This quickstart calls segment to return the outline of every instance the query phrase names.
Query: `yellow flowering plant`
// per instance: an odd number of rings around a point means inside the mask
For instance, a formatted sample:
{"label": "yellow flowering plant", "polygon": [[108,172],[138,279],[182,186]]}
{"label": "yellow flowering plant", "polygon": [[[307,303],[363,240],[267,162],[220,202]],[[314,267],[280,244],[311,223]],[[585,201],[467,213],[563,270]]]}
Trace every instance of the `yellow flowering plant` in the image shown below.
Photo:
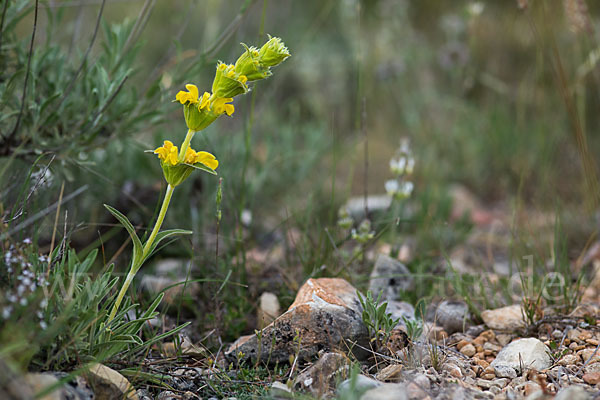
{"label": "yellow flowering plant", "polygon": [[[108,326],[115,318],[125,294],[139,269],[154,251],[160,242],[172,236],[191,234],[189,230],[173,229],[160,231],[175,188],[186,180],[194,170],[201,170],[215,175],[219,163],[214,155],[205,151],[197,151],[191,148],[191,141],[195,133],[206,128],[222,115],[232,116],[235,110],[232,102],[234,97],[249,92],[248,82],[264,79],[271,75],[270,68],[276,66],[291,55],[281,39],[269,36],[269,40],[259,49],[242,44],[245,50],[234,64],[218,63],[210,93],[205,91],[201,96],[197,86],[193,84],[185,84],[186,91],[179,91],[176,95],[174,102],[179,102],[183,107],[183,114],[188,130],[184,140],[179,148],[167,140],[152,152],[158,156],[167,185],[166,192],[157,219],[151,232],[143,245],[134,228],[125,215],[108,205],[104,205],[125,228],[131,237],[133,245],[133,251],[130,269],[113,305],[107,321]],[[105,327],[110,332],[110,326]]]}

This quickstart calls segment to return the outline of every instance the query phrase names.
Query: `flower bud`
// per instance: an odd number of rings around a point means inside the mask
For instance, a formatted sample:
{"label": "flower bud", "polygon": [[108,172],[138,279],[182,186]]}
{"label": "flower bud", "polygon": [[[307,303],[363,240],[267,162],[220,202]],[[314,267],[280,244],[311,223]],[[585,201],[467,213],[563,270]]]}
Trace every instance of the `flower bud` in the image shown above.
{"label": "flower bud", "polygon": [[229,65],[219,62],[215,75],[212,87],[213,96],[220,98],[232,98],[238,95],[247,93],[249,89],[246,83],[248,79],[245,75],[238,73],[233,65]]}
{"label": "flower bud", "polygon": [[264,66],[260,64],[258,50],[254,47],[249,47],[242,43],[242,45],[246,50],[238,59],[235,64],[235,71],[239,74],[247,77],[248,81],[251,81],[268,78],[271,74],[268,66]]}
{"label": "flower bud", "polygon": [[262,46],[258,53],[259,59],[260,64],[265,67],[270,67],[275,66],[279,64],[285,60],[290,54],[287,48],[279,37],[269,37],[269,41]]}

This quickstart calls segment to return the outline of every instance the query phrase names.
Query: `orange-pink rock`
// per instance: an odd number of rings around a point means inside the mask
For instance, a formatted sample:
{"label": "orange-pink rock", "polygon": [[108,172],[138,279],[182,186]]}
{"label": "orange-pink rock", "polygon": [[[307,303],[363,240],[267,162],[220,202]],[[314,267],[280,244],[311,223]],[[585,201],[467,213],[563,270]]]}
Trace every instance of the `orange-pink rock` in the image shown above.
{"label": "orange-pink rock", "polygon": [[321,350],[339,349],[347,353],[352,348],[357,357],[365,356],[366,352],[358,348],[354,343],[366,346],[368,342],[368,333],[361,316],[362,310],[355,288],[346,281],[338,278],[309,279],[300,289],[295,300],[288,310],[263,329],[259,333],[239,338],[225,353],[228,360],[248,360],[274,363],[288,361],[291,356],[307,359],[315,355]]}

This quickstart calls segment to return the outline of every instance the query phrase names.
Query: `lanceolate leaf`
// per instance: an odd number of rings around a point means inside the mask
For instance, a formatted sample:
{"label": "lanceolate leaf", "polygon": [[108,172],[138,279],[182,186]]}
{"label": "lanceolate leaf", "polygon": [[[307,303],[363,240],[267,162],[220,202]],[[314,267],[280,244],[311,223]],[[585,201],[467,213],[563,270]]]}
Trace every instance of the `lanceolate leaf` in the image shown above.
{"label": "lanceolate leaf", "polygon": [[193,168],[207,172],[214,175],[218,175],[216,171],[200,163],[194,164],[186,164],[188,163],[184,164]]}
{"label": "lanceolate leaf", "polygon": [[104,203],[105,208],[122,224],[130,235],[134,246],[132,264],[136,265],[141,262],[142,254],[142,245],[140,240],[135,231],[135,229],[127,217],[114,208]]}
{"label": "lanceolate leaf", "polygon": [[166,230],[158,233],[153,244],[152,245],[149,252],[148,251],[147,258],[154,251],[161,241],[162,241],[168,238],[178,235],[189,235],[193,233],[193,232],[189,230],[177,229],[173,229],[169,230]]}

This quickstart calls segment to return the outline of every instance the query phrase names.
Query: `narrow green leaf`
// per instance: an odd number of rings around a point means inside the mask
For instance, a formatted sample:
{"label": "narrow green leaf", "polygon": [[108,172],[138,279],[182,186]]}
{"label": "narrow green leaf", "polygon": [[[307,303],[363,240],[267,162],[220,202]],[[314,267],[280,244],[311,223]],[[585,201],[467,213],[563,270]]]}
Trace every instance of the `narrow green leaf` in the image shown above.
{"label": "narrow green leaf", "polygon": [[114,208],[104,203],[104,206],[125,228],[130,235],[131,236],[134,248],[132,264],[136,266],[138,262],[141,262],[143,248],[140,240],[135,231],[135,229],[129,220],[124,215]]}
{"label": "narrow green leaf", "polygon": [[184,164],[193,168],[204,171],[214,175],[218,175],[216,171],[204,165],[199,163],[194,165],[185,163],[187,164]]}
{"label": "narrow green leaf", "polygon": [[170,230],[165,230],[161,232],[158,233],[153,244],[152,245],[149,252],[148,253],[147,257],[149,257],[154,251],[161,241],[162,241],[170,237],[172,237],[178,235],[189,235],[193,233],[193,232],[189,230],[177,229],[172,229]]}

